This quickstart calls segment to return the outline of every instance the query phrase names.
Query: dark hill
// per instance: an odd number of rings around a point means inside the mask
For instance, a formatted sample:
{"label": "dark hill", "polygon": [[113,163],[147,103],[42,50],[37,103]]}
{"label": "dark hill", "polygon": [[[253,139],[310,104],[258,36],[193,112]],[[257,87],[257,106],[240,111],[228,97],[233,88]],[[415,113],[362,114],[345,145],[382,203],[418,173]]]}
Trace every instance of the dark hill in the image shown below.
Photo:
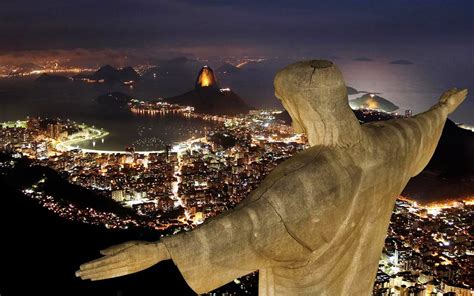
{"label": "dark hill", "polygon": [[352,95],[359,94],[359,91],[356,89],[352,87],[348,86],[346,87],[348,95]]}
{"label": "dark hill", "polygon": [[284,122],[285,124],[290,125],[291,125],[292,120],[288,112],[286,110],[281,113],[276,115],[275,118]]}
{"label": "dark hill", "polygon": [[439,142],[438,146],[428,167],[430,169],[442,170],[446,172],[446,175],[453,176],[464,175],[467,173],[474,175],[474,132],[458,127],[454,122],[448,119],[444,127],[442,136]]}
{"label": "dark hill", "polygon": [[[0,247],[1,260],[0,269],[2,277],[0,288],[2,295],[102,295],[106,296],[121,295],[125,296],[158,294],[163,295],[195,295],[186,283],[173,263],[169,260],[136,274],[100,282],[82,281],[75,277],[74,273],[82,263],[98,258],[100,249],[129,240],[144,240],[155,241],[159,239],[161,233],[139,229],[118,230],[108,229],[102,226],[84,224],[67,220],[41,206],[38,202],[23,195],[20,190],[29,182],[41,178],[43,173],[50,174],[38,167],[32,170],[27,165],[14,174],[0,166],[0,187],[2,188],[0,212],[0,230],[2,243]],[[60,186],[65,190],[53,193],[68,198],[70,194],[88,199],[91,193],[86,190],[76,192],[77,187]],[[90,202],[94,208],[100,197],[94,196]],[[9,161],[5,155],[0,155],[0,162]]]}
{"label": "dark hill", "polygon": [[356,109],[369,109],[378,110],[386,112],[392,112],[400,108],[388,100],[377,95],[373,94],[365,94],[358,98],[349,101],[351,108]]}
{"label": "dark hill", "polygon": [[178,96],[167,98],[166,101],[176,104],[195,107],[196,112],[214,115],[234,115],[246,113],[251,109],[242,98],[228,88],[224,89],[220,88],[213,70],[208,66],[203,66],[197,76],[194,89]]}
{"label": "dark hill", "polygon": [[171,103],[189,106],[193,106],[197,112],[202,113],[216,115],[235,115],[244,113],[248,113],[251,108],[236,94],[233,91],[229,90],[222,91],[213,87],[207,87],[203,88],[197,88],[178,96],[167,98],[166,101]]}
{"label": "dark hill", "polygon": [[125,82],[130,81],[137,81],[140,79],[140,75],[131,67],[126,67],[119,70],[118,70],[120,78],[121,79]]}
{"label": "dark hill", "polygon": [[74,77],[75,80],[89,80],[95,82],[99,82],[103,81],[103,82],[111,84],[118,83],[135,82],[140,79],[140,75],[131,67],[126,67],[121,69],[117,69],[109,65],[105,65],[92,74],[88,75],[80,74]]}
{"label": "dark hill", "polygon": [[59,75],[53,75],[45,73],[34,79],[36,80],[34,81],[44,84],[63,84],[68,83],[72,81],[71,79],[65,76]]}
{"label": "dark hill", "polygon": [[118,73],[117,69],[109,65],[106,65],[100,68],[95,72],[91,75],[91,78],[95,79],[110,78],[116,76]]}
{"label": "dark hill", "polygon": [[421,202],[426,202],[446,200],[460,199],[474,196],[474,133],[470,131],[458,127],[455,123],[448,119],[444,127],[440,140],[433,156],[426,168],[417,176],[411,179],[404,190],[402,194],[415,199]]}
{"label": "dark hill", "polygon": [[217,132],[219,133],[215,133],[210,137],[211,141],[224,148],[225,149],[231,148],[231,147],[235,146],[237,141],[236,140],[235,136],[225,133]]}

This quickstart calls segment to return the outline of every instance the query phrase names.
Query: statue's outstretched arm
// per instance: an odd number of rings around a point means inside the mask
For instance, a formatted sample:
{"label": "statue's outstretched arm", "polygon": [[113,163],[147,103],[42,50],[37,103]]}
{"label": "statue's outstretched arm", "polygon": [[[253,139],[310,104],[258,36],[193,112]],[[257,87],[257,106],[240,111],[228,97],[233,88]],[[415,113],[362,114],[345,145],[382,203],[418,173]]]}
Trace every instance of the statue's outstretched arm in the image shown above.
{"label": "statue's outstretched arm", "polygon": [[117,277],[141,271],[150,267],[164,260],[170,259],[170,256],[166,248],[162,242],[129,241],[125,243],[113,246],[104,250],[101,250],[100,253],[105,256],[81,265],[79,270],[76,272],[76,276],[80,277],[83,279],[89,279],[94,281]]}
{"label": "statue's outstretched arm", "polygon": [[100,252],[106,256],[96,260],[82,265],[77,275],[84,279],[99,280],[121,276],[143,270],[163,260],[172,259],[191,288],[198,293],[203,293],[219,287],[237,278],[262,268],[273,266],[293,265],[303,262],[309,251],[295,240],[287,231],[280,217],[265,199],[261,198],[211,219],[191,231],[167,237],[156,243],[140,242],[131,242],[109,248]]}
{"label": "statue's outstretched arm", "polygon": [[418,153],[416,154],[411,171],[411,176],[416,176],[426,167],[433,155],[437,146],[443,130],[448,115],[455,111],[459,105],[463,102],[466,97],[468,92],[467,89],[459,90],[453,88],[443,93],[440,98],[438,103],[426,111],[406,120],[411,126],[416,144],[414,148]]}
{"label": "statue's outstretched arm", "polygon": [[[406,159],[410,177],[416,176],[424,169],[433,155],[442,133],[444,125],[449,114],[455,111],[458,106],[463,102],[467,94],[467,89],[459,90],[453,88],[443,93],[438,103],[431,107],[428,111],[421,113],[409,118],[391,120],[384,122],[375,122],[362,125],[370,131],[372,127],[374,128],[369,134],[373,139],[383,137],[383,135],[378,128],[388,128],[391,133],[397,136],[390,139],[400,139],[396,142],[403,146],[395,145],[391,147],[398,147],[404,150],[404,154],[408,156]],[[389,142],[384,144],[390,145]],[[384,145],[380,142],[379,145]]]}

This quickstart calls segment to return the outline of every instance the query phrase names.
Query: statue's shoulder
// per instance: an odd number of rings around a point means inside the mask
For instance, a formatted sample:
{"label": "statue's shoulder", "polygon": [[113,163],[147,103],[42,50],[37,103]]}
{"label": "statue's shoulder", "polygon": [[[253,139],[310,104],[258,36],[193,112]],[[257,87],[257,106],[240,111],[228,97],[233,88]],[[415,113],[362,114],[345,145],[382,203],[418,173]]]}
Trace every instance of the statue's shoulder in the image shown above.
{"label": "statue's shoulder", "polygon": [[267,179],[277,179],[281,177],[286,176],[302,169],[306,167],[306,168],[314,164],[317,158],[321,156],[327,149],[324,147],[311,147],[307,149],[297,153],[274,168],[271,173],[267,177]]}
{"label": "statue's shoulder", "polygon": [[306,166],[310,165],[315,160],[316,156],[319,152],[313,148],[309,148],[294,155],[288,159],[284,161],[275,167],[264,179],[259,185],[256,189],[254,189],[246,199],[237,206],[242,207],[249,203],[253,202],[259,199],[273,187],[275,183],[285,178],[286,178],[294,172],[300,170]]}
{"label": "statue's shoulder", "polygon": [[[308,191],[324,189],[328,184],[333,184],[333,181],[337,181],[341,175],[354,167],[352,158],[347,151],[321,146],[315,146],[298,153],[280,164],[265,178],[258,188],[254,190],[246,200],[246,203],[254,201],[263,197],[272,199],[275,195],[279,198],[286,198],[294,195],[303,190]],[[357,177],[358,173],[354,168],[354,176]]]}

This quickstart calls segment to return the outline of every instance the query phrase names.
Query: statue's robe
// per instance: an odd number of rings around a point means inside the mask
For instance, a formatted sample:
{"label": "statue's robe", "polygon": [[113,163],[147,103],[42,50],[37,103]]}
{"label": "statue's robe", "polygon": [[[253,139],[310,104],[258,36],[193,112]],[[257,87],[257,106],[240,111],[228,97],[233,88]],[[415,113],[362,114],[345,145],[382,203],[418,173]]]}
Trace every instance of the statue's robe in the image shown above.
{"label": "statue's robe", "polygon": [[192,231],[163,239],[172,259],[191,288],[198,293],[204,293],[215,289],[237,278],[259,270],[259,295],[370,295],[395,201],[409,180],[423,169],[433,154],[448,114],[448,108],[440,102],[430,110],[411,118],[397,119],[360,125],[354,117],[347,129],[353,129],[355,137],[341,145],[315,145],[295,155],[275,168],[264,180],[257,189],[236,208],[207,221]]}

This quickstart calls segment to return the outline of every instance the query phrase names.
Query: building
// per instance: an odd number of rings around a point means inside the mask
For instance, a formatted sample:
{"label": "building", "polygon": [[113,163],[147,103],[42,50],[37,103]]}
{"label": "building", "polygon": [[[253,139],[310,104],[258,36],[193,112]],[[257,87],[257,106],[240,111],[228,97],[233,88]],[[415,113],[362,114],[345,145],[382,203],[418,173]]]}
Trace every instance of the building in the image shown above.
{"label": "building", "polygon": [[125,200],[126,199],[126,195],[124,190],[115,190],[113,191],[112,192],[112,199],[118,202],[121,202]]}
{"label": "building", "polygon": [[61,135],[62,129],[62,128],[61,124],[57,123],[48,123],[47,126],[47,136],[53,139],[59,139]]}

